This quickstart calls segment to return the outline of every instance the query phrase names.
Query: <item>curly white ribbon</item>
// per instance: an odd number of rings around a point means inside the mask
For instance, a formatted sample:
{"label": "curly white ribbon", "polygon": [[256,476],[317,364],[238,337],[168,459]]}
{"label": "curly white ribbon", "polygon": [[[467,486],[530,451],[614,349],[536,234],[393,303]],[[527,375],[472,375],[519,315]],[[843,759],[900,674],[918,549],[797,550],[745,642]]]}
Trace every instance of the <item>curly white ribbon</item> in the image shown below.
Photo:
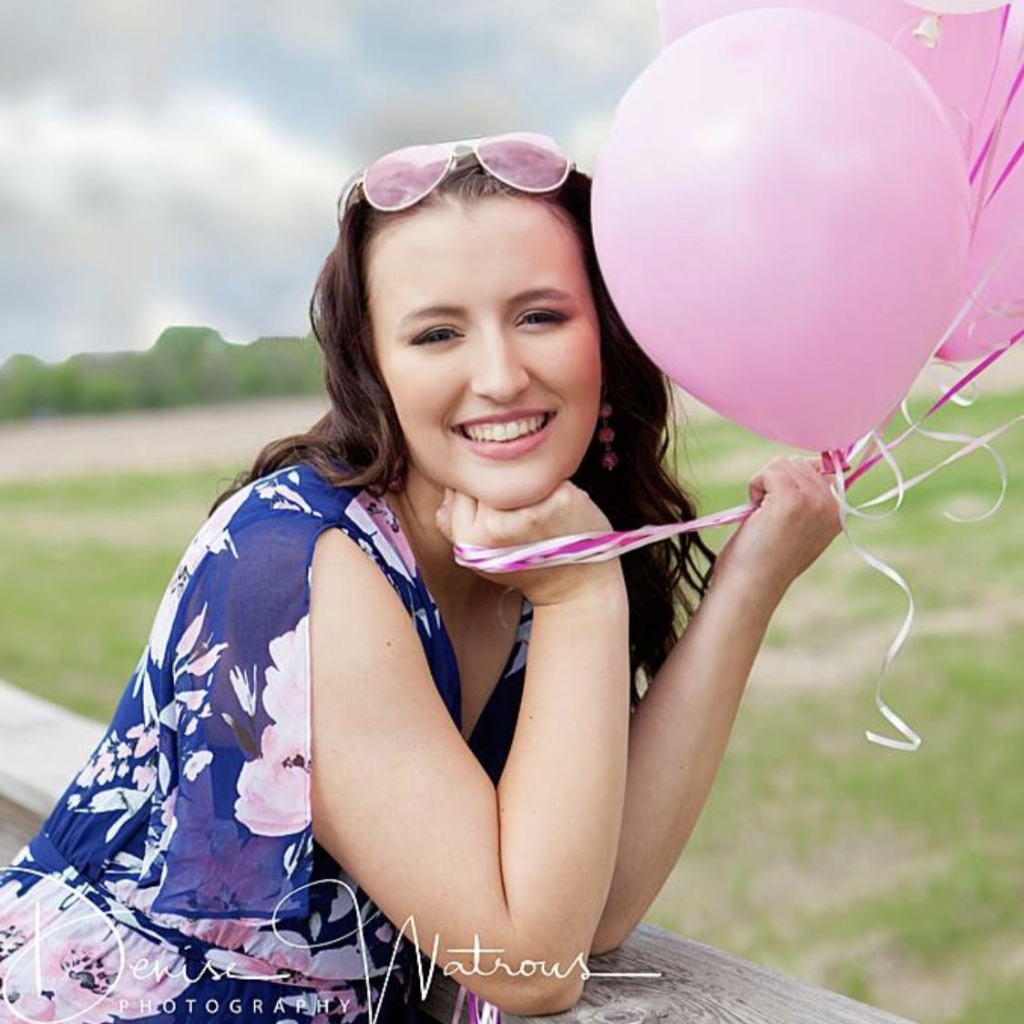
{"label": "curly white ribbon", "polygon": [[892,580],[901,588],[907,597],[908,609],[902,626],[883,657],[875,692],[875,704],[880,712],[906,739],[898,740],[882,736],[867,729],[866,734],[868,741],[893,749],[915,752],[921,745],[921,737],[898,715],[886,704],[881,695],[884,677],[889,666],[905,642],[913,623],[915,606],[912,594],[905,580],[896,570],[861,547],[853,537],[849,529],[848,516],[853,514],[872,519],[884,518],[892,514],[900,507],[905,490],[899,468],[876,433],[875,440],[887,461],[895,467],[898,483],[897,491],[898,497],[897,505],[882,515],[867,515],[847,502],[845,486],[842,473],[836,473],[830,488],[839,506],[842,530],[854,550],[867,564]]}

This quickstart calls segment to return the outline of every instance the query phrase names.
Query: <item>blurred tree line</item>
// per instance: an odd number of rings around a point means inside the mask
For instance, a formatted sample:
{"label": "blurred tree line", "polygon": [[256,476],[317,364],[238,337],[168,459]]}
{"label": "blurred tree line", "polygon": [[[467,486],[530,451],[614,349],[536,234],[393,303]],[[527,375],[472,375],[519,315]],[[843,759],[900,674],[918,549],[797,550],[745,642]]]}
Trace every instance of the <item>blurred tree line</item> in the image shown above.
{"label": "blurred tree line", "polygon": [[142,352],[93,353],[75,355],[54,366],[29,355],[13,355],[0,366],[0,421],[43,416],[210,404],[259,397],[323,393],[322,355],[312,335],[304,337],[264,337],[245,345],[226,342],[216,330],[198,327],[171,327],[164,331],[149,350]]}

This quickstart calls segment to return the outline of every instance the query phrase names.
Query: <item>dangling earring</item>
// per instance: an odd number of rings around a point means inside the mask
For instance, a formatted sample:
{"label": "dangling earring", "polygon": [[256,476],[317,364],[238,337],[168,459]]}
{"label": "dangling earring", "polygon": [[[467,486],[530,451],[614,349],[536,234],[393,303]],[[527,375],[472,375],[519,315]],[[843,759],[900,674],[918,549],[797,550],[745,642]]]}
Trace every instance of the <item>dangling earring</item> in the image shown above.
{"label": "dangling earring", "polygon": [[402,478],[404,466],[404,459],[400,458],[398,468],[388,485],[388,490],[392,492],[400,492],[403,488],[403,482]]}
{"label": "dangling earring", "polygon": [[612,449],[611,444],[615,437],[615,431],[608,422],[613,410],[611,404],[606,400],[602,400],[600,411],[602,425],[598,432],[598,440],[605,445],[605,450],[602,456],[602,466],[609,471],[613,470],[618,463],[618,457]]}

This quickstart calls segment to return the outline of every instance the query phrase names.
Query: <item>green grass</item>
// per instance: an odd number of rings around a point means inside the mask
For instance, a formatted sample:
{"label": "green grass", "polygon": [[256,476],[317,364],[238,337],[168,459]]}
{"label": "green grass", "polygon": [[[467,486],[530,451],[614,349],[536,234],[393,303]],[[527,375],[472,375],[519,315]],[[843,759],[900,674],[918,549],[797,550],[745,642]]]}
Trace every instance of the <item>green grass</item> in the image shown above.
{"label": "green grass", "polygon": [[[648,914],[649,921],[916,1020],[954,1024],[1007,1024],[1024,1005],[1024,648],[1024,430],[1021,425],[994,442],[1010,470],[1011,485],[1002,508],[984,523],[959,525],[943,518],[943,510],[983,511],[998,495],[998,475],[989,456],[976,452],[909,492],[900,510],[886,520],[850,522],[857,543],[904,574],[917,602],[916,626],[886,676],[885,698],[924,738],[913,755],[868,744],[863,730],[891,731],[872,705],[877,668],[905,613],[905,599],[896,585],[860,561],[842,536],[790,590],[766,638],[765,655],[798,659],[804,666],[802,682],[754,674],[712,795],[678,866]],[[96,477],[0,488],[0,571],[9,584],[0,595],[0,676],[101,720],[110,714],[138,659],[165,584],[213,499],[238,467],[222,471]],[[704,513],[745,502],[748,476],[782,449],[716,420],[694,423],[679,444],[680,471]],[[945,408],[927,426],[978,435],[1024,410],[1024,394],[984,396],[971,409]],[[945,457],[954,446],[914,437],[896,451],[906,477]],[[882,464],[855,485],[850,498],[860,503],[892,485]],[[717,549],[735,527],[705,534]]]}
{"label": "green grass", "polygon": [[127,474],[0,486],[0,517],[5,525],[0,538],[0,577],[9,582],[0,592],[0,676],[79,712],[102,720],[110,715],[143,650],[162,594],[190,538],[205,519],[208,506],[233,475],[231,471],[158,474]]}

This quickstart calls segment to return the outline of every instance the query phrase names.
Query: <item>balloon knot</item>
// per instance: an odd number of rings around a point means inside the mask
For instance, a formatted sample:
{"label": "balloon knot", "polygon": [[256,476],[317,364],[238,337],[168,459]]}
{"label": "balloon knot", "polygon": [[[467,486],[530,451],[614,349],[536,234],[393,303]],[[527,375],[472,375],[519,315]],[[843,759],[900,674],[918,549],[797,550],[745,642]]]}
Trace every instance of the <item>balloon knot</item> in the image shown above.
{"label": "balloon knot", "polygon": [[912,34],[921,45],[929,49],[936,49],[941,41],[942,35],[942,13],[933,13],[924,17],[918,26],[913,30]]}
{"label": "balloon knot", "polygon": [[826,474],[833,474],[839,471],[845,473],[851,468],[845,453],[842,449],[836,449],[832,451],[821,451],[821,458],[822,472]]}

